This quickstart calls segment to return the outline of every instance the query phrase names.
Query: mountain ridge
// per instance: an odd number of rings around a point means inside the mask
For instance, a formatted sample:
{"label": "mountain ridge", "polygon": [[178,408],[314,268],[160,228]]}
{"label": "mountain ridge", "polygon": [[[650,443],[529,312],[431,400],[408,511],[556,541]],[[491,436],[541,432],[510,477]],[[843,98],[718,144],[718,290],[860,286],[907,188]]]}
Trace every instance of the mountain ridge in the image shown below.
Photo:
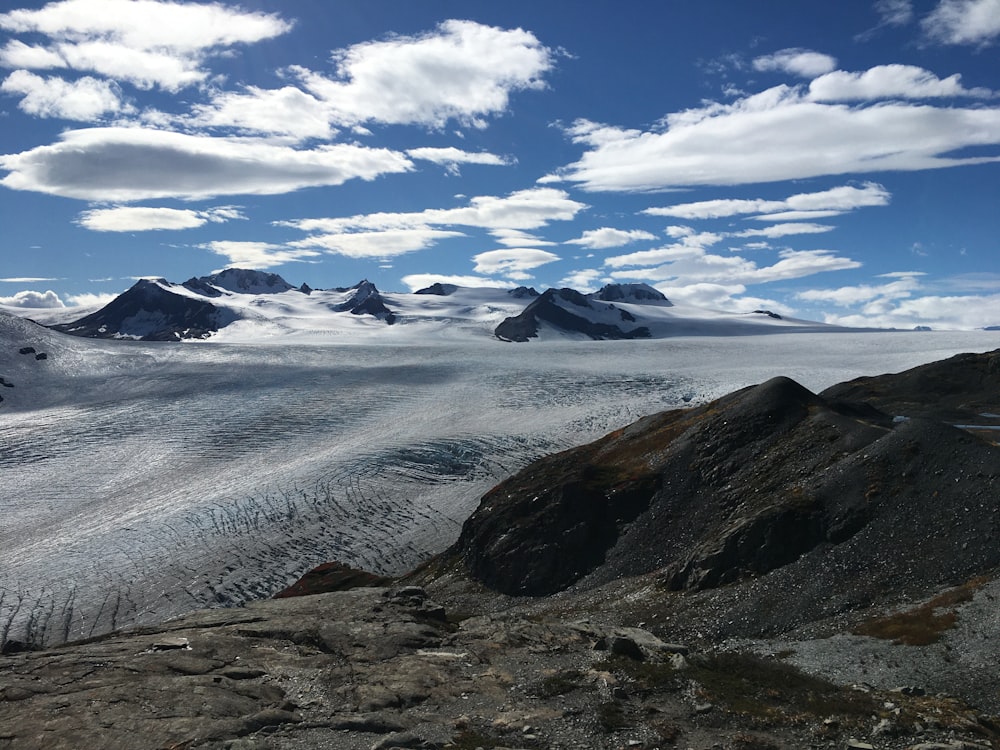
{"label": "mountain ridge", "polygon": [[731,335],[796,331],[831,331],[844,329],[806,321],[787,320],[766,311],[747,313],[727,313],[675,305],[657,290],[647,284],[609,284],[588,295],[566,287],[542,292],[524,286],[508,289],[474,288],[438,283],[410,294],[384,293],[367,279],[347,288],[315,289],[305,284],[295,287],[277,274],[247,269],[230,268],[212,275],[192,278],[179,285],[162,279],[143,279],[100,309],[71,322],[52,325],[52,329],[83,337],[134,339],[148,341],[219,340],[253,340],[285,334],[321,336],[323,331],[341,336],[376,337],[390,327],[413,334],[418,341],[422,336],[447,335],[448,328],[475,337],[487,336],[507,342],[557,338],[607,340],[666,337],[676,335]]}

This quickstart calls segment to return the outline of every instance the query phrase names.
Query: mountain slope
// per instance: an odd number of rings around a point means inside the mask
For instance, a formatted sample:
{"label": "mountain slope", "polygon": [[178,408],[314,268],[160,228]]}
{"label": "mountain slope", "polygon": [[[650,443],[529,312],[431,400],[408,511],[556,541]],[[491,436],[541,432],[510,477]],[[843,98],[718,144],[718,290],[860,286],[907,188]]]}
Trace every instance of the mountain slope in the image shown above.
{"label": "mountain slope", "polygon": [[[580,586],[592,587],[626,576],[654,573],[663,589],[696,591],[719,588],[733,612],[728,635],[769,634],[904,594],[916,595],[1000,567],[1000,452],[994,443],[943,422],[919,417],[900,420],[867,404],[813,394],[787,378],[777,378],[694,409],[671,411],[647,417],[594,443],[540,460],[490,491],[466,523],[460,538],[447,554],[477,580],[502,593],[538,596]],[[936,368],[938,380],[965,383],[970,371],[985,373],[977,408],[1000,414],[1000,352],[964,356]],[[924,389],[926,370],[885,377],[898,386],[896,400],[932,403],[938,391]],[[753,597],[738,591],[751,586]]]}

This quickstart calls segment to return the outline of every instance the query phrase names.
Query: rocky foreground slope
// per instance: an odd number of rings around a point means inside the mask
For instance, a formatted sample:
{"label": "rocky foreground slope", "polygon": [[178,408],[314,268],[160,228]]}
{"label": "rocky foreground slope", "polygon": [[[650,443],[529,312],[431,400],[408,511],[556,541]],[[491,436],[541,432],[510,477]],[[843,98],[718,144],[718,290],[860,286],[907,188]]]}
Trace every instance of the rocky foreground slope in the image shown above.
{"label": "rocky foreground slope", "polygon": [[929,750],[1000,747],[999,620],[994,599],[999,595],[1000,469],[1000,351],[962,356],[897,375],[851,381],[815,395],[783,377],[701,406],[653,415],[599,441],[537,462],[488,493],[452,548],[402,581],[382,582],[329,566],[304,580],[294,593],[363,584],[368,587],[260,602],[239,610],[206,610],[154,628],[133,629],[61,648],[0,656],[0,748],[622,748],[911,748]]}

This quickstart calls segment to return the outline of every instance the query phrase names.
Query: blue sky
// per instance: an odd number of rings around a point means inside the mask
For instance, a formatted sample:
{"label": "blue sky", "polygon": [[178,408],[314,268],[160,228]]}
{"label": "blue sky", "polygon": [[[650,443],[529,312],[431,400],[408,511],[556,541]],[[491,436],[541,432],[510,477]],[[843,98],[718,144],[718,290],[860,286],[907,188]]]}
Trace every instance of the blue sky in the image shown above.
{"label": "blue sky", "polygon": [[469,286],[571,286],[586,292],[611,281],[650,283],[678,302],[729,310],[771,309],[788,315],[851,325],[958,328],[1000,325],[1000,0],[916,0],[632,2],[261,0],[209,3],[156,0],[66,0],[4,5],[0,26],[0,304],[25,308],[85,304],[109,298],[144,276],[180,281],[231,266],[267,269],[314,287],[348,286],[365,277],[385,291],[408,291],[442,280]]}

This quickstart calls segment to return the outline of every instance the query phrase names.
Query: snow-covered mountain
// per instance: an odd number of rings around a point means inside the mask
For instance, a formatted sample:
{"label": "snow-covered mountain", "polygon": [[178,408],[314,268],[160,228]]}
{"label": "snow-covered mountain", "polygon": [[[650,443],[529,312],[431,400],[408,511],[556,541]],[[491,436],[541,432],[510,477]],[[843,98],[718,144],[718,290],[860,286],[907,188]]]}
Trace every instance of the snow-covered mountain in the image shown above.
{"label": "snow-covered mountain", "polygon": [[794,330],[822,331],[838,329],[818,323],[785,319],[763,310],[748,314],[721,312],[673,304],[657,290],[645,284],[611,284],[589,295],[569,288],[541,292],[522,286],[515,289],[469,288],[439,283],[413,293],[383,293],[366,279],[350,287],[314,289],[305,284],[295,287],[276,274],[244,269],[229,269],[178,284],[161,279],[140,281],[104,307],[75,321],[52,325],[55,330],[86,337],[170,341],[208,339],[231,342],[279,341],[290,336],[296,340],[418,342],[442,338],[495,337],[501,340],[523,342],[532,339],[613,339],[662,338],[680,335],[733,335]]}

